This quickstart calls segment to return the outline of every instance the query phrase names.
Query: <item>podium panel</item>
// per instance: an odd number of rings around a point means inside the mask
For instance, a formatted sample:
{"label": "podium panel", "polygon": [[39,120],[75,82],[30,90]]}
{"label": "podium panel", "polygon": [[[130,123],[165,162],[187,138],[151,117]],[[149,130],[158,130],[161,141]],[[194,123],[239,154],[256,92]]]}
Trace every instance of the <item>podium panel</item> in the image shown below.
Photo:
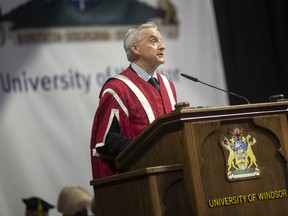
{"label": "podium panel", "polygon": [[173,165],[171,166],[164,166],[152,167],[129,172],[97,180],[90,181],[95,190],[96,215],[106,216],[121,215],[130,215],[145,216],[149,215],[160,216],[164,215],[168,216],[181,215],[187,215],[182,188],[182,169],[181,165]]}
{"label": "podium panel", "polygon": [[[278,139],[281,128],[278,116],[270,116],[268,117],[243,120],[227,121],[221,121],[217,130],[210,128],[209,133],[201,143],[201,149],[200,151],[202,164],[200,169],[203,188],[204,198],[206,203],[207,215],[226,215],[230,214],[237,215],[285,215],[288,213],[287,186],[288,175],[287,170],[287,163],[284,156],[281,152],[281,143]],[[240,159],[238,166],[236,161],[237,153],[231,161],[232,153],[220,144],[221,142],[227,145],[233,145],[233,142],[229,141],[225,143],[218,137],[227,137],[236,128],[242,129],[244,136],[250,137],[251,142],[252,156],[249,156],[250,152],[242,150],[239,146],[239,150],[243,152]],[[203,127],[198,127],[197,130],[204,130],[208,131],[209,125],[203,125]],[[266,122],[275,122],[272,127]],[[238,144],[246,145],[247,142]]]}

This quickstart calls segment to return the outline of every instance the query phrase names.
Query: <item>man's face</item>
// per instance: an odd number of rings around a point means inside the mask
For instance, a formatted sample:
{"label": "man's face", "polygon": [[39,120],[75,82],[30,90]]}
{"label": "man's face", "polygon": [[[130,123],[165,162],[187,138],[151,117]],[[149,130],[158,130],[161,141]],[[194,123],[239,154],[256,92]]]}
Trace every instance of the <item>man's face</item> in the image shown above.
{"label": "man's face", "polygon": [[154,70],[161,64],[165,63],[164,54],[165,46],[162,41],[162,38],[160,32],[153,28],[145,28],[140,31],[141,37],[142,38],[141,42],[136,45],[137,49],[136,53],[139,55],[139,60],[141,64]]}

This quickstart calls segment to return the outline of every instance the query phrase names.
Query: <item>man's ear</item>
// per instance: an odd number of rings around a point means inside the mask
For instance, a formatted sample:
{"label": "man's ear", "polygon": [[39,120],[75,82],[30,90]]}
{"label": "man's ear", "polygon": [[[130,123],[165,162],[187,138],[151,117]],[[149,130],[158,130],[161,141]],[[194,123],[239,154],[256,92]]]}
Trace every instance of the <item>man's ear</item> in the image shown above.
{"label": "man's ear", "polygon": [[134,44],[132,45],[130,46],[132,47],[130,47],[133,53],[137,54],[138,56],[139,54],[139,48]]}

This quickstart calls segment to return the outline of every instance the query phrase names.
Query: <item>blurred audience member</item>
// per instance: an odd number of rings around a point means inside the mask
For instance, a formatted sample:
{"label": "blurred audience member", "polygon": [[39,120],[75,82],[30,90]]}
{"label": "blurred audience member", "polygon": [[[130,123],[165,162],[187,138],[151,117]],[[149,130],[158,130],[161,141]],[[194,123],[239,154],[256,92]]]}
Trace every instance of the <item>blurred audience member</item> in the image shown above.
{"label": "blurred audience member", "polygon": [[79,186],[75,185],[71,185],[69,186],[65,186],[61,191],[58,198],[57,207],[58,212],[59,212],[64,216],[88,216],[88,211],[91,207],[92,198],[88,192],[83,188]]}
{"label": "blurred audience member", "polygon": [[30,197],[32,198],[22,199],[22,200],[26,206],[26,209],[25,216],[49,216],[49,210],[55,207],[44,200],[38,197]]}

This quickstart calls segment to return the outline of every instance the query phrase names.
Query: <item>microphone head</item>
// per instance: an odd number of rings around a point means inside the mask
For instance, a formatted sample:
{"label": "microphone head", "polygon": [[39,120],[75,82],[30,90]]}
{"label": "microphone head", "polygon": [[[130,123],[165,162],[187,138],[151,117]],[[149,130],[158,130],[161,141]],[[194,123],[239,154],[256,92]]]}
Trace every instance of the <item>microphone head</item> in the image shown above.
{"label": "microphone head", "polygon": [[197,78],[190,76],[186,74],[180,73],[180,75],[195,82],[198,82],[199,80]]}

